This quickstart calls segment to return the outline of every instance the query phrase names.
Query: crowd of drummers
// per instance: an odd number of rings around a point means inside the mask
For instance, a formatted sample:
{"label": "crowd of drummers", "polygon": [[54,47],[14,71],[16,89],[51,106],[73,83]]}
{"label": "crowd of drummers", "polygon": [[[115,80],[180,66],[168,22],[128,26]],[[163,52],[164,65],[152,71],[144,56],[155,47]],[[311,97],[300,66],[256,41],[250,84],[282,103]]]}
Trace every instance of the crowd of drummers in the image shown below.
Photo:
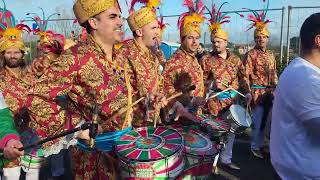
{"label": "crowd of drummers", "polygon": [[[133,0],[128,4],[129,14],[126,20],[134,37],[126,39],[123,32],[124,20],[121,15],[121,6],[117,0],[75,0],[73,10],[78,23],[83,29],[81,38],[75,42],[49,29],[48,23],[55,13],[46,18],[44,10],[40,8],[42,17],[34,13],[26,13],[26,19],[32,20],[37,26],[37,30],[32,30],[22,21],[18,25],[12,12],[6,8],[5,0],[1,9],[0,34],[0,119],[1,179],[15,180],[22,179],[102,179],[206,179],[220,167],[241,171],[242,164],[232,163],[232,150],[236,135],[251,129],[251,153],[255,158],[262,159],[269,157],[269,145],[265,146],[265,139],[270,139],[271,162],[281,179],[320,179],[320,165],[315,161],[319,155],[320,97],[316,89],[320,88],[320,14],[313,14],[303,24],[300,33],[302,56],[293,60],[282,74],[278,84],[277,66],[274,53],[267,48],[270,35],[268,27],[267,10],[257,11],[249,9],[248,21],[249,29],[254,28],[253,38],[256,45],[242,59],[228,49],[229,35],[221,26],[232,21],[228,13],[223,12],[224,3],[219,6],[206,7],[204,0],[183,0],[180,7],[187,9],[178,19],[181,47],[167,60],[160,46],[166,25],[158,11],[160,0]],[[26,65],[24,59],[27,49],[22,38],[23,31],[36,34],[39,38],[37,48],[40,53],[31,65]],[[204,52],[199,42],[202,34],[201,28],[204,23],[208,24],[212,46],[210,52]],[[209,13],[211,18],[205,18],[203,13]],[[138,8],[134,8],[137,3],[143,4]],[[270,4],[268,0],[260,3]]]}

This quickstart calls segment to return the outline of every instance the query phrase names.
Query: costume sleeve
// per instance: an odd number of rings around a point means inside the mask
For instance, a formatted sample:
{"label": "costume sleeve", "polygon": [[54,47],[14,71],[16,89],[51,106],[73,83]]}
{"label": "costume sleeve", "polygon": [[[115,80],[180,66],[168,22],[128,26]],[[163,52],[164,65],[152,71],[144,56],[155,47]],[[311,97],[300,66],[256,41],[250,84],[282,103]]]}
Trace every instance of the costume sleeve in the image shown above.
{"label": "costume sleeve", "polygon": [[277,85],[278,81],[277,68],[277,62],[274,56],[274,54],[272,54],[273,69],[272,70],[272,85]]}
{"label": "costume sleeve", "polygon": [[19,136],[17,131],[16,131],[12,115],[8,107],[3,109],[0,109],[0,148],[4,148],[6,144],[9,140],[14,139],[19,140]]}
{"label": "costume sleeve", "polygon": [[239,84],[240,86],[243,90],[245,94],[250,93],[249,80],[248,75],[250,75],[246,73],[246,70],[241,60],[239,58],[238,63],[238,74]]}
{"label": "costume sleeve", "polygon": [[55,97],[64,95],[70,91],[72,87],[73,82],[76,76],[78,67],[79,66],[76,62],[78,54],[73,54],[70,49],[63,53],[55,62],[51,64],[50,68],[45,72],[39,80],[34,86],[29,93],[26,103],[26,107],[28,108],[31,118],[31,127],[40,127],[36,129],[36,130],[40,136],[46,136],[56,132],[57,130],[62,129],[65,123],[65,111],[60,103],[59,105]]}
{"label": "costume sleeve", "polygon": [[245,73],[248,79],[249,84],[250,86],[250,75],[253,74],[253,65],[252,60],[253,60],[251,55],[250,52],[248,52],[245,57],[243,61],[243,65],[245,69]]}

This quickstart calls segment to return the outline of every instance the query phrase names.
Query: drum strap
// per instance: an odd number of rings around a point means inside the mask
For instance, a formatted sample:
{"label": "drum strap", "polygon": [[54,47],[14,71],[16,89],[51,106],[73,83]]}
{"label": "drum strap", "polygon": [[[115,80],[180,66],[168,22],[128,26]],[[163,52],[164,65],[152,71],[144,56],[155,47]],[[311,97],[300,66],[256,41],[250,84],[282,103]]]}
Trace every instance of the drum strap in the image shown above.
{"label": "drum strap", "polygon": [[120,131],[110,132],[105,133],[97,135],[95,139],[95,148],[91,148],[86,144],[80,141],[77,142],[77,147],[82,150],[87,152],[91,152],[97,150],[99,150],[105,152],[110,152],[114,150],[115,141],[121,137],[123,135],[128,132],[132,130],[132,127],[130,127]]}
{"label": "drum strap", "polygon": [[233,98],[237,95],[236,91],[231,90],[229,91],[224,92],[219,95],[218,94],[218,99],[222,101],[228,99]]}

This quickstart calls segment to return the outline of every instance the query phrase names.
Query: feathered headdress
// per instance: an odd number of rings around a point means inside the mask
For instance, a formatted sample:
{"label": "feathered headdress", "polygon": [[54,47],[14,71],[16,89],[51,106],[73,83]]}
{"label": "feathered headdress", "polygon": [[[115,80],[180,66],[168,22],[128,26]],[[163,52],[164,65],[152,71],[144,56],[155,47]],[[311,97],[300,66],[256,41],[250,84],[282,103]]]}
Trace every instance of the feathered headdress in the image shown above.
{"label": "feathered headdress", "polygon": [[1,36],[0,52],[4,51],[8,48],[13,46],[17,47],[22,50],[25,51],[25,49],[22,37],[22,31],[31,32],[31,29],[26,25],[21,23],[16,25],[16,21],[13,15],[10,11],[6,9],[6,5],[4,1],[5,0],[2,0],[3,4],[4,4],[4,8],[0,9],[0,15],[1,19],[0,26],[0,38]]}
{"label": "feathered headdress", "polygon": [[[38,47],[38,48],[43,50],[44,49],[49,51],[50,52],[59,53],[63,50],[65,38],[62,34],[56,34],[52,31],[48,29],[48,23],[51,18],[55,16],[60,16],[60,14],[58,13],[54,13],[50,15],[46,18],[44,10],[40,7],[39,8],[42,13],[42,20],[39,15],[35,13],[28,13],[26,14],[28,17],[25,18],[33,20],[36,24],[38,28],[33,32],[38,35],[40,39],[40,43]],[[32,17],[29,15],[35,15]]]}
{"label": "feathered headdress", "polygon": [[[207,6],[206,8],[208,11],[210,15],[209,23],[209,28],[210,32],[214,33],[217,37],[227,40],[228,39],[228,35],[221,27],[222,24],[229,23],[231,18],[228,14],[230,13],[222,12],[221,11],[224,5],[228,4],[228,2],[226,2],[222,3],[220,7],[217,10],[215,3],[214,5],[212,1],[212,6],[211,11]],[[243,15],[236,12],[234,13],[238,14],[241,17],[243,17]]]}
{"label": "feathered headdress", "polygon": [[168,23],[164,23],[164,19],[163,16],[160,16],[158,19],[158,24],[160,28],[161,32],[162,32],[166,29],[167,25],[170,25]]}
{"label": "feathered headdress", "polygon": [[200,25],[200,24],[204,22],[205,18],[204,19],[203,14],[205,9],[204,2],[201,0],[197,0],[194,2],[191,0],[184,0],[183,5],[187,7],[189,10],[189,11],[184,13],[179,16],[178,23],[178,27],[180,30],[180,36],[182,37],[189,34],[193,31],[195,31],[201,34]]}
{"label": "feathered headdress", "polygon": [[[132,0],[130,6],[129,11],[130,15],[128,18],[128,23],[131,30],[134,31],[137,29],[141,28],[145,25],[150,23],[155,20],[156,20],[156,9],[160,4],[160,0]],[[134,11],[134,7],[137,2],[144,4],[145,6],[140,9],[136,11]]]}
{"label": "feathered headdress", "polygon": [[[270,20],[266,19],[269,6],[269,0],[267,0],[267,5],[266,9],[259,13],[260,12],[251,9],[245,8],[244,9],[248,10],[253,14],[249,14],[248,16],[248,20],[252,23],[250,25],[249,23],[249,28],[246,30],[249,30],[253,28],[254,27],[256,27],[255,34],[255,36],[259,34],[260,34],[264,35],[269,36],[269,31],[267,28],[267,24],[271,22]],[[265,3],[265,0],[264,1]]]}
{"label": "feathered headdress", "polygon": [[153,12],[155,12],[157,7],[160,5],[160,0],[132,0],[130,5],[129,12],[129,13],[133,13],[134,12],[134,8],[135,4],[139,2],[140,3],[144,4],[146,8],[147,7],[151,9],[152,9]]}

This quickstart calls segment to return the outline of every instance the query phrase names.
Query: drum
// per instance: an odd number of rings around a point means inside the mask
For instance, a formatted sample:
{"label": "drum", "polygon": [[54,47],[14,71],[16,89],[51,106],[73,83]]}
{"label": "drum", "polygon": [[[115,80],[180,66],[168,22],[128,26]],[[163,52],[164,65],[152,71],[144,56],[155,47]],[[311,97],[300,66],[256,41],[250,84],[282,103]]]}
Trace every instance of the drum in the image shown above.
{"label": "drum", "polygon": [[184,149],[183,153],[185,164],[184,170],[181,176],[182,179],[194,178],[199,179],[203,178],[207,178],[211,173],[215,156],[219,153],[216,147],[216,145],[211,142],[209,138],[196,129],[188,127],[175,127],[178,131],[183,136],[184,140]]}
{"label": "drum", "polygon": [[127,133],[118,140],[116,142],[116,152],[120,160],[120,166],[122,179],[141,179],[145,180],[158,179],[174,179],[183,171],[184,163],[182,155],[183,147],[183,140],[181,135],[176,130],[163,127],[143,127]]}
{"label": "drum", "polygon": [[[26,172],[30,169],[40,169],[45,162],[44,154],[42,149],[39,147],[32,149],[26,149],[25,151],[25,155],[20,158],[20,164],[21,166],[24,170]],[[35,130],[33,129],[28,128],[20,134],[20,139],[21,141],[24,145],[31,144],[38,141],[39,139],[37,135]]]}
{"label": "drum", "polygon": [[220,138],[224,136],[229,132],[230,128],[230,123],[226,122],[223,118],[219,118],[212,116],[205,115],[201,115],[196,118],[200,119],[201,127],[200,129],[209,135],[210,139],[214,141],[220,140]]}
{"label": "drum", "polygon": [[40,169],[45,162],[44,154],[43,153],[42,149],[38,149],[38,150],[31,151],[33,152],[29,154],[26,154],[20,158],[20,164],[22,168],[23,168],[25,172],[28,172],[29,169]]}
{"label": "drum", "polygon": [[229,109],[223,116],[224,119],[231,123],[231,127],[230,131],[233,133],[242,133],[243,131],[251,126],[252,122],[250,113],[246,111],[246,109],[239,105],[235,104],[232,104]]}

